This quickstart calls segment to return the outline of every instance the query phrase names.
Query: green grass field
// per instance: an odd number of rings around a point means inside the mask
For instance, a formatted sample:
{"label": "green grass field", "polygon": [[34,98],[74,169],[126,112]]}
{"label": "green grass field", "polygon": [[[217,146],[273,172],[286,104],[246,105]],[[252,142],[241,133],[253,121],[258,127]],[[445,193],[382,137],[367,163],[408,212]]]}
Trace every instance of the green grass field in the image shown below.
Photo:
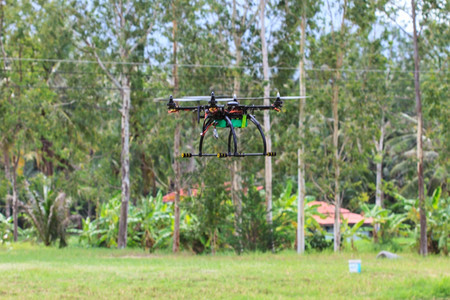
{"label": "green grass field", "polygon": [[[0,246],[0,298],[41,299],[69,298],[128,299],[146,299],[153,298],[176,299],[213,299],[220,298],[243,299],[278,299],[287,298],[306,299],[311,298],[328,299],[371,298],[376,299],[399,298],[450,298],[450,261],[449,257],[433,256],[422,258],[412,253],[401,253],[402,258],[397,260],[375,260],[376,253],[321,253],[299,256],[294,252],[236,255],[231,253],[212,256],[200,256],[184,253],[178,255],[164,254],[149,254],[139,250],[90,249],[76,248],[58,249],[20,243],[7,246]],[[362,259],[362,274],[349,273],[348,259]]]}

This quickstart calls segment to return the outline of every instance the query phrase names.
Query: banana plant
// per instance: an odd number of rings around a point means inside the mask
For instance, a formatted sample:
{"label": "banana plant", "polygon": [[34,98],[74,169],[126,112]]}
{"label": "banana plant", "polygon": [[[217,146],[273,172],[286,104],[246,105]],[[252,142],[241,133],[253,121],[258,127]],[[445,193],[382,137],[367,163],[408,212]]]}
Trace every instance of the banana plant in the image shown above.
{"label": "banana plant", "polygon": [[[427,226],[428,250],[432,253],[439,253],[441,252],[448,256],[448,248],[450,229],[450,197],[441,197],[442,190],[439,186],[433,193],[431,197],[426,197],[425,202],[425,206],[427,221]],[[414,231],[416,238],[416,247],[418,244],[419,239],[418,228],[420,227],[419,204],[417,199],[407,199],[398,194],[394,194],[396,198],[406,211],[407,215],[407,219],[413,222],[415,226]]]}
{"label": "banana plant", "polygon": [[[276,224],[275,232],[281,234],[289,236],[287,240],[294,241],[296,236],[297,222],[297,209],[298,193],[292,193],[292,182],[288,181],[285,189],[278,199],[274,203],[273,212],[274,224]],[[306,204],[304,208],[305,218],[305,229],[310,229],[305,232],[307,239],[313,236],[314,232],[322,232],[323,230],[318,222],[313,216],[325,217],[316,210],[319,205],[307,205],[316,199],[311,196],[306,196],[305,200]]]}
{"label": "banana plant", "polygon": [[88,218],[82,221],[82,230],[74,229],[70,230],[71,233],[78,234],[80,243],[83,243],[89,246],[100,247],[108,247],[108,248],[117,246],[118,226],[120,207],[120,193],[107,202],[102,204],[99,209],[100,210],[98,219],[92,220]]}
{"label": "banana plant", "polygon": [[[405,223],[407,219],[407,214],[403,213],[393,213],[391,210],[382,208],[380,206],[376,205],[371,206],[367,204],[363,204],[361,208],[364,213],[364,218],[372,218],[372,222],[374,243],[378,243],[381,240],[382,243],[387,243],[391,241],[395,237],[401,235],[406,235],[410,227]],[[380,229],[376,230],[376,225],[378,225]]]}
{"label": "banana plant", "polygon": [[430,240],[429,245],[430,249],[433,253],[437,253],[441,252],[448,256],[448,248],[450,229],[450,197],[441,197],[441,188],[439,187],[434,191],[432,196],[428,198],[426,202],[427,216],[427,231],[428,239]]}
{"label": "banana plant", "polygon": [[[341,227],[341,236],[344,241],[350,239],[352,249],[355,250],[354,241],[355,237],[362,238],[360,239],[365,239],[369,238],[362,232],[362,227],[364,224],[365,219],[360,220],[360,221],[352,226],[350,226],[347,219],[343,219]],[[344,243],[340,244],[344,246]]]}
{"label": "banana plant", "polygon": [[[141,247],[147,250],[152,250],[167,247],[173,232],[172,224],[173,220],[173,215],[171,206],[162,201],[162,194],[158,193],[157,197],[142,198],[138,206],[130,205],[128,217],[128,233],[127,244],[131,247]],[[71,232],[78,234],[80,242],[91,246],[102,247],[117,247],[118,226],[120,211],[120,194],[118,194],[107,202],[101,205],[100,210],[99,217],[92,221],[88,218],[82,221],[82,230],[72,230]]]}
{"label": "banana plant", "polygon": [[103,229],[98,229],[97,220],[91,220],[88,216],[86,219],[82,219],[82,228],[81,230],[77,229],[70,229],[69,232],[74,233],[79,235],[79,239],[80,243],[90,245],[94,245],[98,246],[100,243],[99,241],[101,236],[105,234],[107,230]]}
{"label": "banana plant", "polygon": [[156,197],[142,198],[140,207],[132,207],[132,211],[130,214],[129,223],[133,224],[135,220],[137,221],[136,226],[131,231],[136,233],[133,238],[143,248],[147,250],[152,250],[159,248],[167,247],[172,236],[173,230],[171,224],[172,224],[173,216],[172,207],[162,201],[162,195],[160,191]]}

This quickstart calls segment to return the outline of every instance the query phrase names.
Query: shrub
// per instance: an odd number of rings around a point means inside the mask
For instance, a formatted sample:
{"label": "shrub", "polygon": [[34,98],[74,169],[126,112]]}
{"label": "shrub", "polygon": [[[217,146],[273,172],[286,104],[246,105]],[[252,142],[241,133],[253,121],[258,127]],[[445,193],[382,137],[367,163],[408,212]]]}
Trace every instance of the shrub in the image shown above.
{"label": "shrub", "polygon": [[[127,246],[134,247],[140,247],[152,251],[157,248],[167,247],[173,232],[173,218],[172,209],[169,204],[163,203],[161,192],[156,197],[142,198],[137,206],[129,205],[127,236]],[[90,246],[101,247],[117,247],[119,214],[120,216],[121,195],[119,193],[106,203],[103,203],[100,207],[99,217],[93,221],[88,218],[82,221],[82,230],[73,229],[71,232],[79,234],[79,238],[80,242]]]}
{"label": "shrub", "polygon": [[190,249],[196,253],[213,252],[230,242],[229,238],[233,229],[231,225],[230,218],[233,214],[233,206],[227,194],[223,185],[219,185],[212,188],[204,188],[199,192],[197,196],[188,198],[181,203],[182,207],[182,214],[180,228],[180,240],[183,247]]}
{"label": "shrub", "polygon": [[13,232],[12,223],[12,218],[7,218],[2,214],[0,212],[0,244],[3,244],[8,242],[12,240],[12,230]]}
{"label": "shrub", "polygon": [[35,229],[40,240],[47,246],[59,239],[59,247],[63,247],[67,246],[66,231],[69,221],[69,199],[64,192],[54,190],[51,179],[41,175],[39,175],[32,179],[31,185],[26,181],[26,186],[28,198],[28,203],[20,203],[25,212],[25,215]]}
{"label": "shrub", "polygon": [[[427,219],[427,229],[428,251],[431,253],[443,253],[448,256],[448,246],[450,230],[450,197],[441,197],[441,189],[439,186],[433,193],[431,197],[426,197],[425,202],[425,207]],[[407,212],[407,218],[414,223],[415,227],[414,232],[416,239],[415,247],[419,250],[420,238],[420,227],[419,200],[407,199],[396,193],[396,198],[401,202]]]}

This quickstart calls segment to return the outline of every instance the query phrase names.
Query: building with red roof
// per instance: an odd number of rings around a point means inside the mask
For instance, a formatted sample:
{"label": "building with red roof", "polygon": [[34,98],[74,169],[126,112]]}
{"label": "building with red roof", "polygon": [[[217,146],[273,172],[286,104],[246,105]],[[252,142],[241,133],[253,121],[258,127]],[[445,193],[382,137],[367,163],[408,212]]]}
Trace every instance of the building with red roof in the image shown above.
{"label": "building with red roof", "polygon": [[[185,197],[189,197],[193,196],[194,197],[197,195],[198,191],[198,189],[194,188],[192,189],[181,189],[180,192],[180,199],[184,198]],[[175,200],[176,192],[174,191],[163,196],[163,202],[174,202]]]}
{"label": "building with red roof", "polygon": [[[180,200],[186,197],[194,197],[198,195],[199,189],[197,188],[192,188],[190,189],[181,189],[180,192]],[[163,196],[163,202],[174,202],[175,200],[176,192],[174,191]],[[229,182],[225,182],[224,185],[229,186],[224,189],[227,191],[231,191],[231,187],[229,187],[232,184]],[[258,186],[255,188],[259,191],[263,189],[263,186]],[[243,188],[244,193],[247,193],[248,188]]]}
{"label": "building with red roof", "polygon": [[[317,210],[320,214],[324,215],[325,217],[324,219],[319,216],[315,215],[313,216],[316,221],[323,227],[334,226],[335,206],[322,201],[313,201],[308,203],[309,206],[318,205]],[[340,208],[341,220],[347,220],[349,225],[353,225],[358,223],[365,218],[364,225],[368,225],[372,224],[373,220],[372,218],[366,218],[362,215],[350,212],[349,210],[344,208]]]}

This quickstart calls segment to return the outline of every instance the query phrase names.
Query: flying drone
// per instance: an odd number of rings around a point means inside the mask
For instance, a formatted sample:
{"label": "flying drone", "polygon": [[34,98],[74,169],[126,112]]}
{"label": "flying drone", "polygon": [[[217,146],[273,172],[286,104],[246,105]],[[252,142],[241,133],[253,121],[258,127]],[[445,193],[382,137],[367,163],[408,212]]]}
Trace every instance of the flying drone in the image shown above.
{"label": "flying drone", "polygon": [[[263,130],[260,124],[253,115],[255,111],[266,110],[270,110],[281,111],[283,100],[299,99],[307,97],[293,96],[280,97],[279,93],[274,97],[263,97],[237,98],[235,94],[232,98],[222,97],[216,97],[212,91],[211,96],[192,96],[180,98],[174,98],[171,96],[167,99],[155,99],[158,101],[168,101],[167,105],[169,113],[173,113],[181,111],[192,111],[197,113],[197,120],[204,119],[201,132],[198,153],[182,153],[181,157],[185,158],[196,157],[220,157],[218,158],[231,157],[260,156],[276,156],[276,152],[268,152],[266,140]],[[260,133],[263,145],[262,153],[238,153],[236,129],[247,127],[249,121],[254,124]],[[205,136],[212,125],[214,128],[214,136],[218,138],[216,128],[229,128],[228,143],[228,151],[225,153],[203,153],[202,149]],[[261,100],[264,99],[276,99],[271,105],[243,105],[238,102],[241,100]],[[180,106],[176,102],[195,102],[198,101],[208,101],[207,105],[187,106]],[[226,105],[219,104],[219,102],[227,102]]]}

